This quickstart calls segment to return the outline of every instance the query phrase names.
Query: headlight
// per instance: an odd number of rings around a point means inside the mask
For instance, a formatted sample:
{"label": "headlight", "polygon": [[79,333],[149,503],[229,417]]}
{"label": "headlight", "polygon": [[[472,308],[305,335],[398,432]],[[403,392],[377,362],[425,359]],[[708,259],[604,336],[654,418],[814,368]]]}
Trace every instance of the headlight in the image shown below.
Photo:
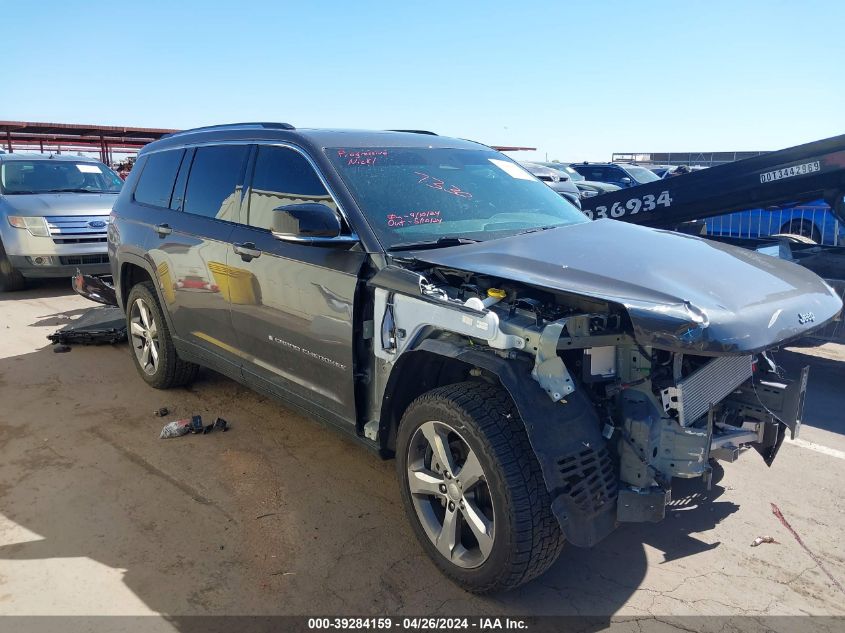
{"label": "headlight", "polygon": [[11,226],[21,229],[26,229],[32,236],[43,237],[49,237],[50,235],[48,226],[45,217],[39,217],[8,216],[8,220]]}
{"label": "headlight", "polygon": [[598,192],[594,190],[583,190],[579,192],[582,199],[593,197],[599,194],[598,193]]}

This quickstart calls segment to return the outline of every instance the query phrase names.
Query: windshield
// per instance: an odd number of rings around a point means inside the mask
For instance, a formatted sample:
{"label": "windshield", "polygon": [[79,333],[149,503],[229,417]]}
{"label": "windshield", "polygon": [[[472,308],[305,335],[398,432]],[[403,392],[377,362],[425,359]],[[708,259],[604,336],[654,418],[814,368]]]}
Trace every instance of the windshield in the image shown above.
{"label": "windshield", "polygon": [[66,192],[92,193],[111,192],[119,192],[123,182],[117,174],[101,163],[92,162],[37,159],[5,161],[0,166],[0,192],[7,194],[32,194]]}
{"label": "windshield", "polygon": [[585,180],[584,176],[579,173],[571,167],[567,166],[562,169],[570,176],[571,180],[576,182]]}
{"label": "windshield", "polygon": [[540,163],[548,167],[564,173],[564,174],[568,175],[573,182],[578,182],[586,179],[571,167],[562,163],[550,162]]}
{"label": "windshield", "polygon": [[652,171],[642,167],[634,166],[625,166],[625,170],[638,182],[642,184],[659,180],[661,178],[652,172]]}
{"label": "windshield", "polygon": [[577,208],[510,159],[495,151],[434,148],[329,148],[327,154],[351,192],[383,246],[389,248],[417,242],[433,242],[443,237],[485,240],[508,236],[522,231],[580,223],[588,220]]}

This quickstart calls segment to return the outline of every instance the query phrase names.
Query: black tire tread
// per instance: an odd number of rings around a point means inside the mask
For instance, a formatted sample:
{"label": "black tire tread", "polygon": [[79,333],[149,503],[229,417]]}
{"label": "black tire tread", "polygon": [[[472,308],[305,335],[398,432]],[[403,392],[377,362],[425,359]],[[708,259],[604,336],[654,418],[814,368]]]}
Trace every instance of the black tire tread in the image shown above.
{"label": "black tire tread", "polygon": [[9,292],[20,291],[26,287],[26,280],[20,272],[12,266],[10,261],[7,256],[5,248],[0,240],[0,292]]}
{"label": "black tire tread", "polygon": [[[130,307],[137,296],[141,295],[156,312],[155,316],[159,333],[159,345],[164,353],[164,372],[152,378],[146,375],[135,362],[136,367],[144,380],[153,387],[159,389],[166,389],[188,385],[195,380],[200,368],[197,364],[182,360],[174,347],[167,323],[157,296],[156,289],[151,281],[144,281],[133,286],[129,294],[126,305],[127,317],[128,322]],[[131,348],[131,334],[130,337],[130,351],[133,355],[134,362],[134,352]]]}
{"label": "black tire tread", "polygon": [[487,449],[498,465],[501,477],[510,487],[514,513],[517,520],[510,549],[512,555],[507,565],[494,580],[483,586],[461,584],[471,592],[482,593],[512,589],[541,575],[557,560],[565,542],[558,522],[551,510],[551,501],[538,463],[519,415],[508,393],[501,386],[480,382],[464,382],[437,388],[420,396],[412,405],[445,400],[458,407],[474,420],[482,432],[483,438],[489,445]]}

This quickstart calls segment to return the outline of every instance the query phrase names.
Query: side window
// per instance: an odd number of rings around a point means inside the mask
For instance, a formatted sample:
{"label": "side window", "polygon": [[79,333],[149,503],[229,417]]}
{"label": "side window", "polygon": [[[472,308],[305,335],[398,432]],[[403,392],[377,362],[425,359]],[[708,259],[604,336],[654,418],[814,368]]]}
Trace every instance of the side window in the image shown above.
{"label": "side window", "polygon": [[185,212],[228,221],[238,221],[243,167],[250,147],[244,145],[222,145],[220,146],[201,147],[196,150],[188,178],[183,208]]}
{"label": "side window", "polygon": [[151,154],[147,158],[134,193],[135,200],[143,204],[161,207],[169,206],[176,176],[184,150],[172,150]]}
{"label": "side window", "polygon": [[605,168],[601,167],[589,167],[589,173],[585,175],[586,179],[600,182],[604,182],[608,176],[611,176]]}
{"label": "side window", "polygon": [[248,224],[255,227],[269,229],[273,228],[273,209],[283,205],[311,202],[322,203],[337,211],[337,206],[328,193],[314,170],[305,158],[296,151],[288,148],[260,146],[258,150],[249,198]]}
{"label": "side window", "polygon": [[181,211],[184,200],[185,187],[193,156],[194,150],[190,149],[185,152],[179,169],[170,203],[171,210]]}
{"label": "side window", "polygon": [[609,173],[609,178],[615,182],[621,182],[621,179],[627,177],[634,181],[634,180],[624,169],[617,167],[613,167],[608,169]]}

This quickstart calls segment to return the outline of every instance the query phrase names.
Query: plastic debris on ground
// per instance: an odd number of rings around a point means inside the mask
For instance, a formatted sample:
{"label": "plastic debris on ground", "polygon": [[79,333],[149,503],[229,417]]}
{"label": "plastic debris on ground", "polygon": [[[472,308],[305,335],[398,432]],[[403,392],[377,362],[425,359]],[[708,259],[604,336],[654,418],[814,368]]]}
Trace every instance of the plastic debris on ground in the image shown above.
{"label": "plastic debris on ground", "polygon": [[204,426],[200,415],[196,415],[188,418],[173,421],[164,426],[160,434],[160,438],[164,439],[183,436],[190,433],[195,434],[207,434],[217,430],[224,432],[228,430],[229,426],[227,421],[219,417],[215,419],[215,422]]}
{"label": "plastic debris on ground", "polygon": [[768,543],[779,544],[779,542],[775,540],[772,536],[759,536],[751,543],[751,547],[756,547],[764,543]]}
{"label": "plastic debris on ground", "polygon": [[72,279],[72,288],[78,294],[92,301],[110,306],[117,306],[117,302],[115,288],[110,282],[112,276],[98,277],[90,275],[84,275],[77,269],[76,274]]}
{"label": "plastic debris on ground", "polygon": [[119,343],[127,340],[126,321],[122,308],[108,306],[104,306],[91,309],[75,320],[47,337],[52,343],[65,345],[72,344],[94,345]]}
{"label": "plastic debris on ground", "polygon": [[188,434],[190,432],[193,419],[198,419],[201,426],[201,416],[193,416],[193,418],[189,418],[173,421],[163,427],[160,436],[161,439],[177,437]]}

